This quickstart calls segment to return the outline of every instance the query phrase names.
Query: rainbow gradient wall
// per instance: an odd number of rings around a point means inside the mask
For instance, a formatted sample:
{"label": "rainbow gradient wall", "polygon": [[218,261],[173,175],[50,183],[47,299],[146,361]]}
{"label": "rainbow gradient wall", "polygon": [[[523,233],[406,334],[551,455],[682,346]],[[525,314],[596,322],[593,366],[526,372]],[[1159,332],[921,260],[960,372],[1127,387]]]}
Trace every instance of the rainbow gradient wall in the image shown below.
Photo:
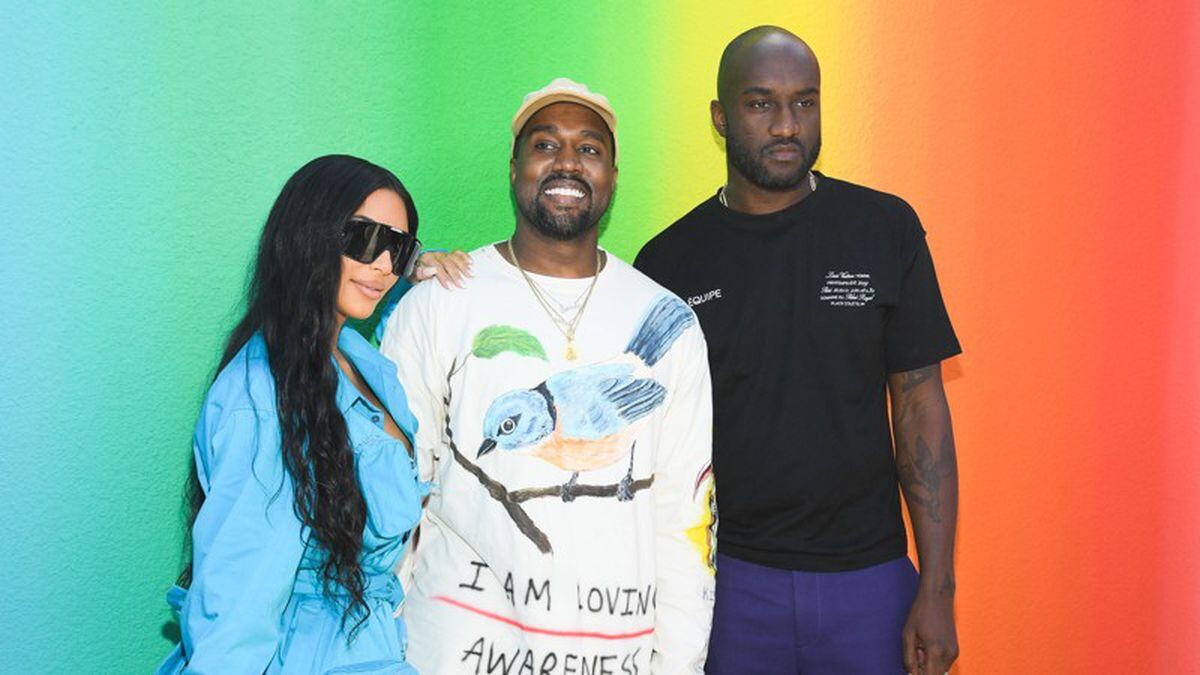
{"label": "rainbow gradient wall", "polygon": [[507,235],[513,222],[507,192],[508,123],[523,94],[564,73],[609,94],[619,112],[622,145],[618,196],[602,242],[624,257],[722,183],[724,159],[707,114],[720,49],[734,34],[759,23],[777,23],[807,37],[823,61],[824,172],[900,194],[921,213],[965,353],[946,368],[960,454],[962,497],[958,552],[961,673],[1200,673],[1200,63],[1200,9],[1194,1],[979,0],[972,2],[737,2],[488,3],[433,0],[391,5],[244,3],[37,3],[41,8],[0,6],[0,535],[0,672],[145,673],[170,647],[163,593],[180,567],[182,484],[197,405],[236,312],[254,239],[275,194],[291,171],[316,154],[349,151],[396,169],[417,196],[426,240],[467,249]]}

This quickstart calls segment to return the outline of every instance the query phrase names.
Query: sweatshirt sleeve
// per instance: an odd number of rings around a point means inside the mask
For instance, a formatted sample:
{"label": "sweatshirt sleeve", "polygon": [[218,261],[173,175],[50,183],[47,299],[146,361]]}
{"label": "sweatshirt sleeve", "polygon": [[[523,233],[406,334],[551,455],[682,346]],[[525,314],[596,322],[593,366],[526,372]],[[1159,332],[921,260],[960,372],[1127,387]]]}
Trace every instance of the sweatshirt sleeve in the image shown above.
{"label": "sweatshirt sleeve", "polygon": [[433,481],[437,461],[444,443],[446,407],[445,399],[447,374],[436,348],[436,317],[431,305],[435,283],[425,283],[413,289],[403,297],[388,320],[380,348],[383,355],[396,364],[398,377],[406,392],[410,408],[419,423],[414,447],[421,481]]}
{"label": "sweatshirt sleeve", "polygon": [[180,615],[188,673],[261,672],[267,668],[279,647],[282,615],[288,602],[305,546],[302,524],[295,513],[292,482],[283,467],[278,426],[273,413],[241,409],[214,412],[214,421],[197,429],[197,467],[207,495],[193,527],[194,576]]}
{"label": "sweatshirt sleeve", "polygon": [[697,323],[686,331],[669,357],[673,359],[669,398],[658,438],[655,489],[657,595],[654,649],[650,670],[656,674],[703,673],[711,624],[714,595],[713,547],[715,531],[711,468],[712,418],[711,386],[705,340]]}

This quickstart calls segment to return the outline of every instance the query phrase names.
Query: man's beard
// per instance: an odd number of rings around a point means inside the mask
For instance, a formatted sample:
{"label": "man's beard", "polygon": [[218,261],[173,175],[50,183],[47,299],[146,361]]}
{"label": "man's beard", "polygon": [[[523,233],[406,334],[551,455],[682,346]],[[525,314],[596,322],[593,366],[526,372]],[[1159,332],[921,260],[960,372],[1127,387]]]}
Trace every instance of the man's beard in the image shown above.
{"label": "man's beard", "polygon": [[[527,221],[540,233],[550,238],[562,241],[573,240],[588,232],[597,225],[607,205],[600,207],[594,200],[594,194],[588,190],[589,207],[573,214],[552,212],[541,200],[541,185],[530,201],[524,201],[518,194],[516,201],[519,209]],[[550,175],[543,183],[555,177]]]}
{"label": "man's beard", "polygon": [[[767,190],[787,190],[800,184],[805,179],[815,163],[820,152],[821,142],[819,136],[813,148],[808,148],[799,140],[776,142],[755,150],[743,144],[733,133],[726,138],[726,151],[732,165],[748,180],[757,187]],[[771,149],[780,145],[795,145],[802,149],[803,161],[795,170],[783,172],[770,172],[764,155]]]}

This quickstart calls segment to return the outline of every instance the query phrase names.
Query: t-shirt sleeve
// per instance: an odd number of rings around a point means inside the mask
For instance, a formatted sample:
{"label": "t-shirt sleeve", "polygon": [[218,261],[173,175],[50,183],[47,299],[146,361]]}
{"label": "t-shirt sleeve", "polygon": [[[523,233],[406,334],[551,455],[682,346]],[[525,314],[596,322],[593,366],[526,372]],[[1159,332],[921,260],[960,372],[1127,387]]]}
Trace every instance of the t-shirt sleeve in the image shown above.
{"label": "t-shirt sleeve", "polygon": [[925,233],[912,209],[905,207],[911,219],[901,257],[901,278],[898,302],[889,312],[884,334],[886,369],[889,374],[907,371],[933,365],[962,351],[952,326],[941,294]]}

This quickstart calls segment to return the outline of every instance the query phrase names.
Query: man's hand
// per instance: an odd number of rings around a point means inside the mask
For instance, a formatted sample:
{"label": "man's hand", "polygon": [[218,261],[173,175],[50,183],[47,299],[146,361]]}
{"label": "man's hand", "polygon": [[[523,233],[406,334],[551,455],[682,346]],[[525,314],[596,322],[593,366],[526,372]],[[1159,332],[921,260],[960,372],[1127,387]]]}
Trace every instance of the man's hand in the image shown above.
{"label": "man's hand", "polygon": [[942,675],[948,672],[959,653],[953,614],[953,582],[947,578],[940,589],[919,590],[908,617],[902,634],[903,642],[903,655],[906,672],[912,675]]}
{"label": "man's hand", "polygon": [[463,279],[471,277],[471,261],[468,254],[458,249],[449,253],[441,252],[426,252],[421,255],[409,279],[414,284],[435,277],[443,287],[449,289],[451,284],[463,289]]}

